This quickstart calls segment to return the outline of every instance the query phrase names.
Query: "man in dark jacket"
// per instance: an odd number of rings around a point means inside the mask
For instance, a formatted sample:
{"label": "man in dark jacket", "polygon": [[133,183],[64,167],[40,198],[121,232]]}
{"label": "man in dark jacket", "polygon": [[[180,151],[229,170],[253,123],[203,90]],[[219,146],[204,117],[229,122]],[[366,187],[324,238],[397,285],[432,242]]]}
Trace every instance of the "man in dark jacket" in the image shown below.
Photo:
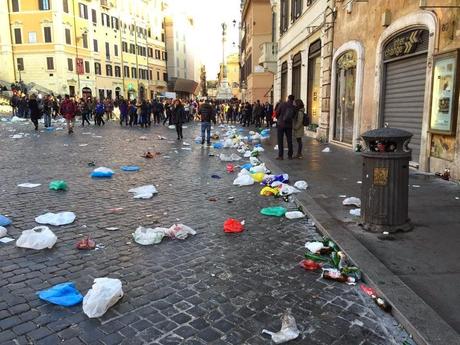
{"label": "man in dark jacket", "polygon": [[276,114],[277,120],[277,129],[278,149],[279,151],[277,159],[279,160],[283,160],[284,151],[283,142],[285,134],[286,138],[288,147],[288,159],[292,159],[293,151],[292,134],[293,120],[295,112],[294,99],[294,95],[289,95],[287,102],[282,103],[279,107]]}
{"label": "man in dark jacket", "polygon": [[186,119],[186,115],[184,109],[184,107],[179,99],[176,99],[173,105],[171,114],[172,120],[171,120],[174,125],[175,125],[177,134],[177,140],[179,140],[183,139],[183,130],[182,126]]}
{"label": "man in dark jacket", "polygon": [[210,135],[211,129],[211,120],[216,125],[216,121],[215,112],[212,105],[207,101],[206,101],[200,106],[199,110],[199,114],[201,117],[201,134],[202,140],[201,144],[203,145],[205,141],[205,133],[206,135],[206,141],[208,146],[212,145],[211,144],[210,139],[211,133]]}
{"label": "man in dark jacket", "polygon": [[41,112],[39,108],[39,105],[37,101],[36,96],[35,94],[32,94],[28,102],[28,107],[30,111],[30,116],[31,120],[34,125],[35,129],[35,131],[38,131],[38,120],[41,116]]}

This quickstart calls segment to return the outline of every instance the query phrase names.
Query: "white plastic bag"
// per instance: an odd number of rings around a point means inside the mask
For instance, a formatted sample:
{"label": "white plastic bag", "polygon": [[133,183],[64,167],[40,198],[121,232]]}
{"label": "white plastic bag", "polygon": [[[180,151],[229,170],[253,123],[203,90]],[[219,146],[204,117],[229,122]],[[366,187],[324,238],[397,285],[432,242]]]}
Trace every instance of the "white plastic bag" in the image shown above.
{"label": "white plastic bag", "polygon": [[251,157],[251,151],[245,151],[244,154],[244,158],[248,158]]}
{"label": "white plastic bag", "polygon": [[259,165],[251,168],[250,171],[252,173],[268,173],[269,170],[266,168],[265,163],[263,163]]}
{"label": "white plastic bag", "polygon": [[295,182],[294,187],[301,190],[306,190],[308,187],[308,185],[306,181],[302,180]]}
{"label": "white plastic bag", "polygon": [[237,161],[241,160],[241,157],[234,153],[230,154],[232,155],[222,154],[221,153],[219,157],[221,161],[229,161],[227,162],[233,161]]}
{"label": "white plastic bag", "polygon": [[134,193],[134,199],[148,199],[153,197],[153,195],[159,193],[154,185],[146,185],[144,186],[143,186],[131,189],[127,192],[132,193]]}
{"label": "white plastic bag", "polygon": [[232,139],[228,138],[230,139],[227,139],[224,141],[223,148],[231,148],[233,146],[233,142]]}
{"label": "white plastic bag", "polygon": [[95,278],[92,287],[84,297],[83,302],[83,312],[90,318],[97,318],[103,316],[110,307],[117,303],[119,299],[123,296],[122,285],[121,281],[119,279],[105,278]]}
{"label": "white plastic bag", "polygon": [[251,174],[249,170],[248,172],[248,170],[243,168],[238,174],[238,177],[246,175],[250,175]]}
{"label": "white plastic bag", "polygon": [[35,222],[39,223],[40,224],[47,224],[55,226],[58,226],[65,225],[73,223],[76,218],[76,215],[72,212],[65,212],[53,213],[49,212],[35,218]]}
{"label": "white plastic bag", "polygon": [[305,248],[311,252],[312,253],[316,253],[322,249],[323,247],[324,249],[324,245],[322,242],[316,241],[310,241],[305,243]]}
{"label": "white plastic bag", "polygon": [[51,249],[57,241],[57,237],[48,227],[44,226],[39,226],[32,229],[23,231],[21,235],[16,242],[17,247],[39,250],[47,248]]}
{"label": "white plastic bag", "polygon": [[247,174],[239,176],[233,181],[233,185],[243,186],[252,185],[254,184],[254,179],[249,175],[245,175]]}
{"label": "white plastic bag", "polygon": [[18,184],[17,186],[23,188],[34,188],[39,186],[42,184],[26,183],[20,183],[22,184]]}
{"label": "white plastic bag", "polygon": [[327,153],[331,152],[331,149],[328,147],[327,147],[323,149],[322,152]]}
{"label": "white plastic bag", "polygon": [[290,307],[283,315],[281,319],[282,323],[281,330],[275,333],[264,329],[262,333],[268,334],[271,336],[272,340],[275,344],[279,344],[284,343],[297,338],[300,333],[297,327],[295,319],[292,315]]}
{"label": "white plastic bag", "polygon": [[261,164],[261,162],[258,158],[254,157],[250,157],[250,161],[251,165],[256,166],[260,164]]}
{"label": "white plastic bag", "polygon": [[360,198],[354,197],[348,197],[343,200],[342,204],[346,206],[352,206],[361,207],[361,202]]}
{"label": "white plastic bag", "polygon": [[282,183],[280,191],[282,195],[288,195],[296,193],[300,193],[301,192],[297,189],[287,184]]}
{"label": "white plastic bag", "polygon": [[355,208],[357,209],[352,209],[349,211],[350,215],[357,216],[355,217],[360,217],[361,215],[361,209],[359,208]]}
{"label": "white plastic bag", "polygon": [[165,230],[165,235],[169,237],[174,239],[174,238],[182,240],[186,239],[189,235],[196,235],[196,231],[189,227],[183,224],[173,224],[170,228]]}
{"label": "white plastic bag", "polygon": [[295,219],[304,218],[305,216],[302,212],[298,211],[290,211],[285,213],[285,217],[288,219]]}
{"label": "white plastic bag", "polygon": [[0,238],[5,237],[7,234],[7,229],[5,227],[1,226],[0,227]]}
{"label": "white plastic bag", "polygon": [[162,240],[165,235],[166,228],[153,228],[155,229],[150,228],[138,227],[135,232],[135,233],[132,234],[135,242],[142,245],[146,245],[159,244]]}

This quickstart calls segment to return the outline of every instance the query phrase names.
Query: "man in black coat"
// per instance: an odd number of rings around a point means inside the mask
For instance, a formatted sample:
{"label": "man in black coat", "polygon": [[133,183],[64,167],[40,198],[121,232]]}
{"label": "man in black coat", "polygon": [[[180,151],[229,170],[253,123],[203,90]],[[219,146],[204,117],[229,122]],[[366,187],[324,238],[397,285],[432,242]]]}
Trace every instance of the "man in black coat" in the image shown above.
{"label": "man in black coat", "polygon": [[283,142],[285,134],[286,138],[288,147],[288,159],[292,159],[293,151],[292,134],[293,120],[295,112],[294,99],[294,95],[289,95],[287,102],[282,103],[279,107],[276,113],[277,121],[277,130],[278,148],[279,152],[278,155],[277,160],[283,160],[284,151]]}

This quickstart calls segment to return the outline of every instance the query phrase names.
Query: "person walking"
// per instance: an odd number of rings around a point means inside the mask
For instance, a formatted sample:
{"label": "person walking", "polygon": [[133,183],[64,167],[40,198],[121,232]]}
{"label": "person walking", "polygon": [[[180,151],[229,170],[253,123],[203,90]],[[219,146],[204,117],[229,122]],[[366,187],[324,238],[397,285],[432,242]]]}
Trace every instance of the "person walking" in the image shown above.
{"label": "person walking", "polygon": [[87,99],[88,100],[82,99],[81,108],[82,123],[82,127],[84,127],[86,121],[89,127],[90,124],[89,117],[89,115],[91,111],[90,105],[90,101],[91,100]]}
{"label": "person walking", "polygon": [[295,107],[295,114],[293,124],[293,133],[297,143],[297,154],[294,158],[298,159],[302,159],[302,150],[303,146],[302,142],[302,138],[304,134],[304,125],[303,121],[304,117],[304,110],[305,110],[303,101],[301,99],[297,99],[294,103]]}
{"label": "person walking", "polygon": [[262,125],[262,118],[263,110],[261,105],[260,100],[257,100],[254,105],[253,112],[253,116],[256,128],[260,128]]}
{"label": "person walking", "polygon": [[95,108],[95,114],[94,118],[95,120],[95,124],[98,126],[105,125],[105,122],[103,118],[104,116],[105,110],[105,106],[102,100],[99,100]]}
{"label": "person walking", "polygon": [[29,99],[28,102],[28,106],[30,113],[30,118],[35,127],[35,131],[38,131],[38,119],[40,118],[41,114],[38,102],[36,98],[37,98],[35,94],[32,94]]}
{"label": "person walking", "polygon": [[172,124],[171,119],[171,106],[168,100],[165,105],[165,109],[166,117],[163,122],[163,125],[165,125],[168,120],[168,125],[170,125]]}
{"label": "person walking", "polygon": [[73,134],[73,130],[75,121],[76,110],[77,111],[75,103],[71,100],[69,95],[67,94],[66,94],[63,103],[62,101],[60,112],[65,119],[67,124],[68,134]]}
{"label": "person walking", "polygon": [[128,124],[129,119],[128,118],[128,104],[126,100],[122,98],[120,102],[119,108],[120,112],[120,126],[125,122],[126,127]]}
{"label": "person walking", "polygon": [[293,154],[292,131],[293,123],[293,119],[295,115],[294,96],[289,94],[287,102],[282,103],[279,108],[277,114],[277,134],[278,148],[279,152],[278,155],[277,160],[283,160],[284,152],[284,137],[285,135],[288,147],[288,159],[292,159]]}
{"label": "person walking", "polygon": [[216,119],[214,110],[211,104],[207,100],[200,106],[199,110],[199,114],[201,118],[201,136],[202,138],[201,145],[204,145],[206,138],[207,145],[210,146],[211,144],[210,140],[211,132],[211,123],[212,121],[215,125],[216,123]]}
{"label": "person walking", "polygon": [[183,139],[183,130],[182,126],[183,124],[186,120],[186,114],[184,108],[184,107],[179,99],[176,99],[174,102],[173,107],[171,112],[172,122],[175,125],[177,134],[177,140],[179,140]]}
{"label": "person walking", "polygon": [[128,109],[129,121],[129,126],[132,127],[133,125],[137,125],[137,108],[134,100],[132,100],[129,105]]}
{"label": "person walking", "polygon": [[44,126],[45,128],[49,128],[51,127],[52,107],[53,107],[52,100],[50,95],[47,95],[43,101],[43,110],[44,122]]}

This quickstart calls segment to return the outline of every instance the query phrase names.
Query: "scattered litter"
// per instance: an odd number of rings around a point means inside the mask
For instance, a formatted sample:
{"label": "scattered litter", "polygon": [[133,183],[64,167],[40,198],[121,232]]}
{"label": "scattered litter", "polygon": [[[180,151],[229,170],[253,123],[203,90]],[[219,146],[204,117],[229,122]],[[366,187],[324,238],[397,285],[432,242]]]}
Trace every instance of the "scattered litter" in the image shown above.
{"label": "scattered litter", "polygon": [[348,196],[346,195],[339,195],[339,198],[345,198]]}
{"label": "scattered litter", "polygon": [[134,199],[149,199],[153,197],[153,195],[159,193],[154,185],[146,185],[144,186],[143,186],[131,189],[127,192],[132,193],[134,193]]}
{"label": "scattered litter", "polygon": [[171,129],[175,129],[175,125],[169,125],[168,128]]}
{"label": "scattered litter", "polygon": [[252,179],[256,182],[261,183],[264,179],[266,175],[262,172],[257,172],[259,173],[251,174]]}
{"label": "scattered litter", "polygon": [[244,231],[244,221],[241,222],[237,220],[232,218],[228,218],[224,223],[224,232],[229,233],[239,233]]}
{"label": "scattered litter", "polygon": [[150,228],[138,227],[134,233],[132,234],[135,242],[142,245],[148,245],[159,244],[165,236],[166,228],[153,228],[155,229]]}
{"label": "scattered litter", "polygon": [[362,181],[357,181],[356,183],[358,184],[362,184]]}
{"label": "scattered litter", "polygon": [[308,185],[306,181],[302,180],[298,181],[294,183],[294,187],[301,190],[306,190],[308,187]]}
{"label": "scattered litter", "polygon": [[304,218],[305,216],[306,215],[299,211],[290,211],[285,213],[285,217],[288,219],[295,219]]}
{"label": "scattered litter", "polygon": [[122,212],[124,208],[120,207],[116,208],[112,208],[108,210],[110,213],[117,213]]}
{"label": "scattered litter", "polygon": [[80,147],[84,147],[88,145],[87,143],[83,144],[79,144]]}
{"label": "scattered litter", "polygon": [[229,173],[233,173],[234,171],[234,165],[229,163],[229,164],[226,165],[226,171]]}
{"label": "scattered litter", "polygon": [[216,197],[210,197],[209,196],[208,201],[215,202],[218,200]]}
{"label": "scattered litter", "polygon": [[142,136],[138,138],[141,140],[145,140],[149,139],[145,136]]}
{"label": "scattered litter", "polygon": [[244,186],[253,185],[254,183],[254,179],[249,175],[246,174],[238,176],[233,182],[233,185]]}
{"label": "scattered litter", "polygon": [[141,169],[137,166],[133,165],[128,165],[130,166],[121,166],[121,170],[123,171],[130,172],[136,172],[140,170]]}
{"label": "scattered litter", "polygon": [[160,140],[166,140],[167,138],[163,136],[158,135],[157,138]]}
{"label": "scattered litter", "polygon": [[115,231],[120,229],[117,227],[108,227],[104,229],[107,229],[105,230],[111,231]]}
{"label": "scattered litter", "polygon": [[72,212],[65,212],[53,213],[49,212],[35,218],[35,222],[36,222],[40,224],[47,224],[55,226],[58,226],[65,225],[73,223],[76,217],[76,215]]}
{"label": "scattered litter", "polygon": [[10,219],[5,216],[4,216],[0,214],[0,226],[4,227],[9,225],[13,222]]}
{"label": "scattered litter", "polygon": [[279,344],[284,343],[297,338],[299,336],[300,332],[297,327],[295,319],[293,316],[290,308],[288,308],[281,318],[282,325],[280,331],[275,333],[267,330],[266,329],[262,330],[262,334],[267,334],[271,336],[272,340],[275,344]]}
{"label": "scattered litter", "polygon": [[92,173],[91,172],[91,177],[96,178],[111,178],[114,173],[114,171],[108,168],[104,167],[100,167],[95,169],[94,169]]}
{"label": "scattered litter", "polygon": [[181,147],[182,150],[186,150],[191,151],[192,150],[191,147]]}
{"label": "scattered litter", "polygon": [[17,247],[39,250],[47,248],[51,249],[57,241],[57,237],[48,227],[44,226],[39,226],[32,229],[23,231],[21,235],[16,242]]}
{"label": "scattered litter", "polygon": [[378,296],[374,289],[365,285],[366,284],[361,284],[360,287],[363,292],[372,298],[377,305],[383,310],[388,313],[392,311],[392,306],[385,300],[383,298],[379,297]]}
{"label": "scattered litter", "polygon": [[143,158],[147,158],[149,159],[154,158],[154,155],[149,151],[145,152],[142,156]]}
{"label": "scattered litter", "polygon": [[90,318],[97,318],[103,316],[110,307],[117,303],[119,299],[123,296],[122,285],[121,281],[119,279],[105,278],[95,278],[92,287],[84,297],[83,302],[83,312]]}
{"label": "scattered litter", "polygon": [[4,238],[0,238],[0,242],[5,244],[10,242],[14,241],[14,239],[9,237],[2,237]]}
{"label": "scattered litter", "polygon": [[94,240],[92,240],[88,235],[87,237],[77,242],[76,247],[77,249],[82,250],[91,250],[95,248],[96,246],[96,244]]}
{"label": "scattered litter", "polygon": [[361,202],[360,198],[354,197],[347,197],[349,198],[345,198],[342,203],[345,206],[352,206],[361,207]]}
{"label": "scattered litter", "polygon": [[280,190],[281,194],[285,196],[297,193],[299,193],[301,192],[297,189],[287,184],[282,183],[281,186]]}
{"label": "scattered litter", "polygon": [[237,161],[241,160],[241,157],[238,155],[234,153],[230,154],[232,155],[222,154],[221,153],[219,157],[221,161],[229,161],[229,162],[233,161]]}
{"label": "scattered litter", "polygon": [[67,190],[68,186],[66,182],[67,181],[61,180],[55,180],[50,182],[49,187],[50,190],[54,190],[56,191],[63,190],[63,191]]}
{"label": "scattered litter", "polygon": [[321,264],[309,259],[304,259],[298,264],[305,269],[310,271],[314,271],[319,269],[323,267],[322,266]]}
{"label": "scattered litter", "polygon": [[0,227],[0,238],[2,238],[6,236],[7,234],[7,229],[5,227],[1,226]]}
{"label": "scattered litter", "polygon": [[88,167],[92,167],[96,166],[96,163],[93,161],[89,162],[87,164]]}
{"label": "scattered litter", "polygon": [[327,153],[331,152],[331,149],[328,147],[327,147],[323,149],[322,152]]}
{"label": "scattered litter", "polygon": [[355,217],[360,217],[361,215],[361,209],[359,208],[355,208],[357,209],[352,209],[349,211],[350,215],[357,216]]}
{"label": "scattered litter", "polygon": [[278,188],[274,188],[266,186],[260,191],[260,195],[263,196],[278,196],[280,193],[280,189]]}
{"label": "scattered litter", "polygon": [[305,248],[309,250],[312,253],[316,253],[320,252],[320,250],[324,248],[324,246],[323,242],[315,241],[310,241],[306,243],[305,244]]}
{"label": "scattered litter", "polygon": [[211,177],[212,178],[217,179],[221,179],[221,177],[220,176],[216,174],[212,174]]}
{"label": "scattered litter", "polygon": [[37,294],[40,299],[53,304],[66,307],[69,307],[80,304],[82,302],[83,298],[82,294],[75,288],[75,284],[72,282],[68,282],[64,283],[58,284],[48,289],[37,292]]}
{"label": "scattered litter", "polygon": [[416,188],[420,188],[422,186],[418,185],[412,185],[412,187]]}
{"label": "scattered litter", "polygon": [[277,146],[276,144],[274,147],[274,150],[278,150],[279,148],[278,144]]}
{"label": "scattered litter", "polygon": [[274,207],[269,207],[261,209],[260,213],[264,215],[271,216],[281,217],[284,216],[287,211],[286,208],[280,206],[276,206]]}
{"label": "scattered litter", "polygon": [[186,239],[189,235],[196,235],[196,231],[189,227],[185,225],[181,224],[173,224],[170,228],[165,231],[166,236],[167,236],[173,239],[178,239],[182,240]]}
{"label": "scattered litter", "polygon": [[34,188],[39,186],[42,184],[26,183],[20,183],[22,184],[18,184],[17,186],[23,188]]}

